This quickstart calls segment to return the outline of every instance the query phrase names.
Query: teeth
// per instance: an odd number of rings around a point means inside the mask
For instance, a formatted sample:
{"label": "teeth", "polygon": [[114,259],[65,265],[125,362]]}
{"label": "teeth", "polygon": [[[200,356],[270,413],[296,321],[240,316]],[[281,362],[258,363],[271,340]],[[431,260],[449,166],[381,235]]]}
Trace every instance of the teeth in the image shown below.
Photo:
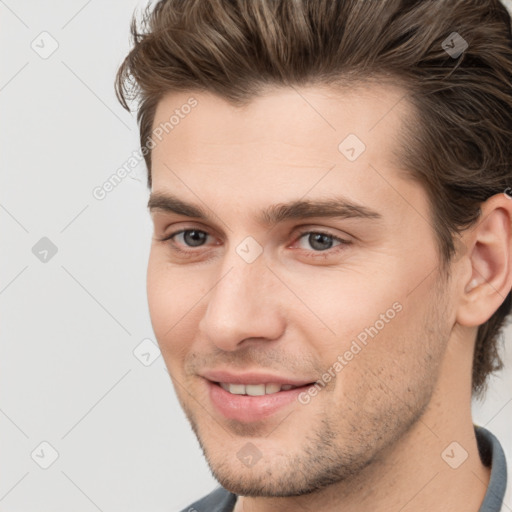
{"label": "teeth", "polygon": [[265,385],[266,384],[259,384],[255,385],[246,385],[245,388],[246,394],[252,396],[260,396],[265,395],[266,390]]}
{"label": "teeth", "polygon": [[261,396],[267,394],[272,394],[276,393],[280,391],[284,391],[289,390],[296,387],[288,384],[282,385],[274,383],[262,384],[257,384],[245,385],[241,384],[219,383],[222,388],[232,394],[241,395],[257,396]]}
{"label": "teeth", "polygon": [[245,385],[241,384],[232,384],[220,383],[221,387],[232,394],[242,394],[240,395],[246,394],[245,391]]}
{"label": "teeth", "polygon": [[281,390],[281,386],[282,385],[269,383],[265,385],[265,394],[271,394],[279,392]]}

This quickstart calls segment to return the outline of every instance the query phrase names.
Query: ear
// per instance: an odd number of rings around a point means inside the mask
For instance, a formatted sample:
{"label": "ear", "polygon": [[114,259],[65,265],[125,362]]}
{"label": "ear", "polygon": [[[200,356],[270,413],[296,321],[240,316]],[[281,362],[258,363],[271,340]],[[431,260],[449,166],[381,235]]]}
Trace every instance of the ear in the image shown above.
{"label": "ear", "polygon": [[469,228],[465,236],[467,247],[466,257],[469,261],[471,271],[466,274],[461,285],[462,296],[457,311],[457,323],[466,326],[478,326],[486,322],[499,307],[505,299],[512,287],[512,198],[505,193],[500,193],[491,197],[481,205],[481,215],[475,226]]}

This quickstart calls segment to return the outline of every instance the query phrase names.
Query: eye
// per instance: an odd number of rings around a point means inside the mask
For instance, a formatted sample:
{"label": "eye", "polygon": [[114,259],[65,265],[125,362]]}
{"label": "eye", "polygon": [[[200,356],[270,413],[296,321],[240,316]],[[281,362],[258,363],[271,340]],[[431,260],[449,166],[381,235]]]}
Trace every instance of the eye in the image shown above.
{"label": "eye", "polygon": [[299,249],[312,250],[315,252],[324,252],[342,245],[348,245],[350,242],[333,235],[329,233],[317,231],[308,231],[300,234],[298,241]]}
{"label": "eye", "polygon": [[[294,243],[300,249],[310,253],[311,257],[331,255],[341,250],[351,242],[327,232],[317,231],[304,231],[299,234]],[[213,237],[207,232],[199,229],[191,228],[177,231],[171,233],[165,237],[158,240],[165,242],[169,241],[173,250],[184,255],[188,253],[190,255],[198,252],[193,250],[208,244],[208,239]]]}
{"label": "eye", "polygon": [[172,233],[168,236],[162,239],[161,241],[166,241],[171,240],[177,242],[181,245],[183,245],[186,247],[198,247],[203,245],[207,239],[209,235],[204,231],[196,229],[185,229]]}
{"label": "eye", "polygon": [[194,229],[186,230],[173,234],[173,238],[178,239],[185,245],[191,247],[197,247],[203,245],[209,235],[206,232]]}

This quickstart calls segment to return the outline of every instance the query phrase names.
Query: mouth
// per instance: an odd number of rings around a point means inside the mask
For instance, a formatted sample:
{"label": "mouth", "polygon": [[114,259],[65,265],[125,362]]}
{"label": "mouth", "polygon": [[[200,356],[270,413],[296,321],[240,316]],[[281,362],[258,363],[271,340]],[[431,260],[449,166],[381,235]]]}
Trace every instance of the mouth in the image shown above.
{"label": "mouth", "polygon": [[269,395],[298,388],[307,387],[315,383],[313,382],[303,385],[298,385],[296,386],[289,384],[270,383],[254,384],[228,383],[224,382],[212,382],[231,394],[236,395],[258,396]]}
{"label": "mouth", "polygon": [[208,387],[210,401],[217,413],[226,419],[234,420],[244,423],[248,423],[265,420],[280,411],[294,407],[303,408],[298,397],[317,382],[297,385],[273,383],[247,384],[212,381],[205,379]]}

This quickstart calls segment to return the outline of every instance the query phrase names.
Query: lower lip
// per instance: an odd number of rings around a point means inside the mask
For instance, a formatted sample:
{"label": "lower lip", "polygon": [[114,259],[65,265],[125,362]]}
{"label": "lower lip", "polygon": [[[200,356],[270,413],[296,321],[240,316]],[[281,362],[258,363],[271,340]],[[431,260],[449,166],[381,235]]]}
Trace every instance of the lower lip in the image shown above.
{"label": "lower lip", "polygon": [[298,396],[314,384],[311,384],[267,395],[255,396],[232,394],[225,390],[219,385],[207,380],[210,398],[217,410],[226,418],[243,422],[253,422],[265,419],[284,407],[294,402],[298,402]]}

